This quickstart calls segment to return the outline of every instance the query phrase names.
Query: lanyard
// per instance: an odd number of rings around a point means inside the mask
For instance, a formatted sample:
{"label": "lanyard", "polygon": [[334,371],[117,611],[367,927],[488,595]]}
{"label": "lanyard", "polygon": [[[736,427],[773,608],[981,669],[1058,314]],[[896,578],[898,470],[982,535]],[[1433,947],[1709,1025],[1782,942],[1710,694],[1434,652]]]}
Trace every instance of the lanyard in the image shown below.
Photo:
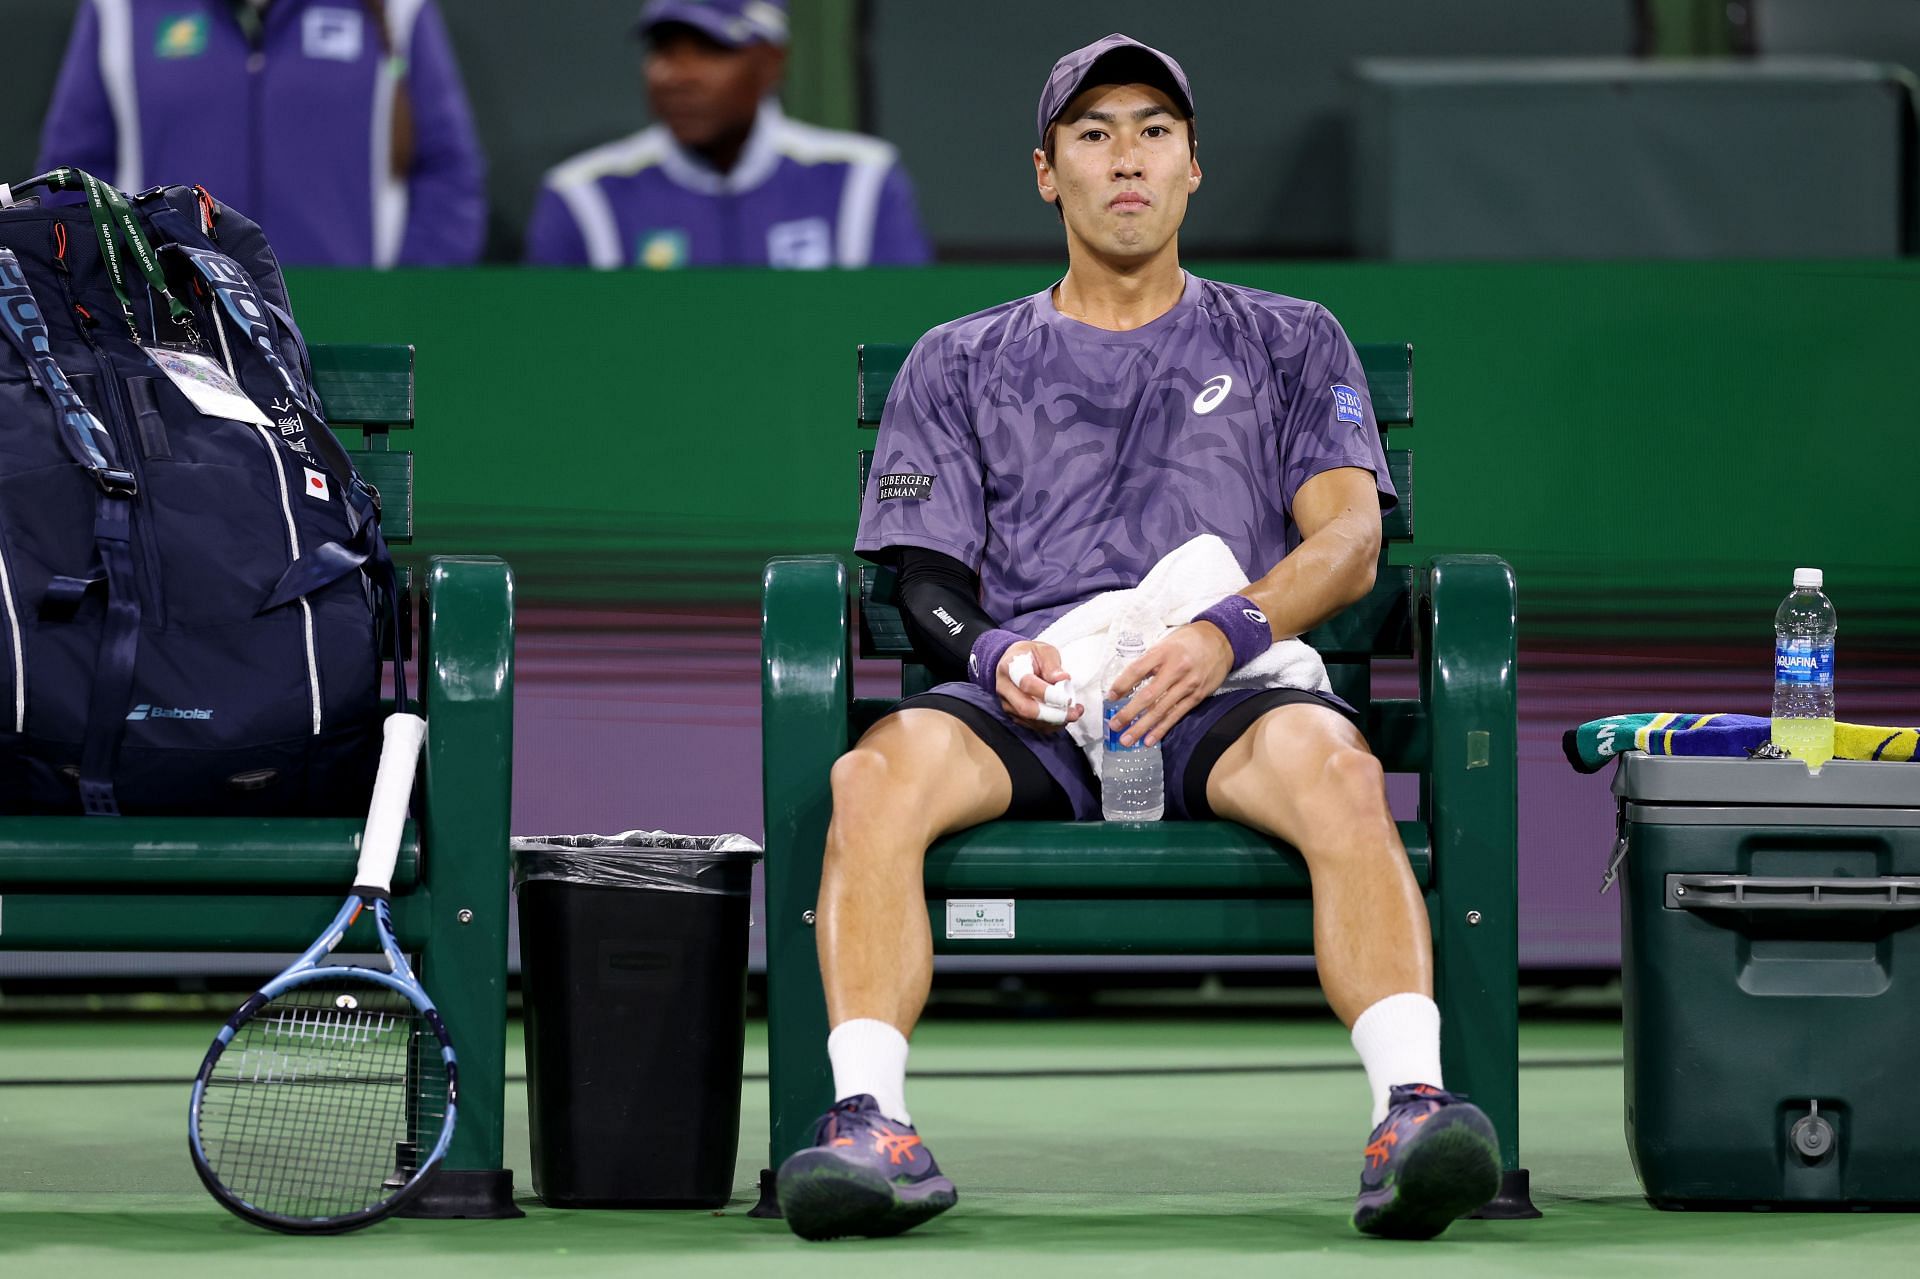
{"label": "lanyard", "polygon": [[133,474],[118,465],[111,436],[81,400],[52,355],[49,332],[14,252],[0,247],[0,333],[19,352],[33,379],[54,406],[62,441],[71,457],[91,474],[105,492],[113,496],[131,496],[137,491]]}
{"label": "lanyard", "polygon": [[122,242],[148,287],[163,299],[173,322],[184,327],[192,343],[198,345],[191,309],[169,290],[165,275],[131,205],[123,193],[83,171],[64,166],[33,178],[15,189],[43,186],[52,191],[84,191],[109,279],[135,343],[141,339],[126,282],[127,275]]}
{"label": "lanyard", "polygon": [[309,419],[317,423],[321,416],[313,409],[278,352],[270,319],[270,309],[251,277],[227,255],[177,243],[169,248],[182,254],[205,283],[247,343],[269,367],[286,394],[288,406],[297,409],[302,423],[296,432],[281,428],[291,447],[303,455],[311,452],[306,442]]}

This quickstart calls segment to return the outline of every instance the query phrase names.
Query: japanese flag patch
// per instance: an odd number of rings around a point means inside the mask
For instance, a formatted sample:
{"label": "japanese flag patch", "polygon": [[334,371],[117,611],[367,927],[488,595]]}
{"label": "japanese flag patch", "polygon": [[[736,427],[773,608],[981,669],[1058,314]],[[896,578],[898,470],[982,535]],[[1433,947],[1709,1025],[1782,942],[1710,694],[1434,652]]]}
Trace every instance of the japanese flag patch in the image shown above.
{"label": "japanese flag patch", "polygon": [[323,473],[312,468],[304,468],[305,480],[304,490],[307,496],[326,501],[330,500],[330,491],[327,478]]}

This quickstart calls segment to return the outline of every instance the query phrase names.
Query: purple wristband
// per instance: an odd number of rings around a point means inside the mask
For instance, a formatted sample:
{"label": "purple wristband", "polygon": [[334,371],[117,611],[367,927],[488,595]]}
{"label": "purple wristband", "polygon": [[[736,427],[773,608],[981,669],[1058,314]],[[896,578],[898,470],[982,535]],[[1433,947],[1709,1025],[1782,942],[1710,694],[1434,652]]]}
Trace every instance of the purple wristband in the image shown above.
{"label": "purple wristband", "polygon": [[1193,622],[1205,621],[1213,624],[1228,638],[1233,654],[1233,669],[1238,669],[1267,651],[1274,642],[1270,624],[1265,614],[1254,601],[1242,595],[1233,595],[1194,616]]}
{"label": "purple wristband", "polygon": [[968,662],[969,680],[989,693],[997,694],[997,669],[1004,654],[1014,644],[1023,641],[1025,637],[1006,629],[991,629],[981,634],[972,645]]}

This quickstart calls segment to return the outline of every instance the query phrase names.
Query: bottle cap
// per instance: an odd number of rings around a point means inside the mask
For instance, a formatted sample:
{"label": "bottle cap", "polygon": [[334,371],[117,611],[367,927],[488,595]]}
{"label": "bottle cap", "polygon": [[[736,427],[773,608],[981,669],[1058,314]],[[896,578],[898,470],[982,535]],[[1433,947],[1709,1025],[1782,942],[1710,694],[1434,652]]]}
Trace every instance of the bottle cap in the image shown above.
{"label": "bottle cap", "polygon": [[1823,588],[1823,573],[1821,569],[1801,567],[1795,569],[1793,576],[1793,585],[1795,589],[1804,589],[1819,590]]}

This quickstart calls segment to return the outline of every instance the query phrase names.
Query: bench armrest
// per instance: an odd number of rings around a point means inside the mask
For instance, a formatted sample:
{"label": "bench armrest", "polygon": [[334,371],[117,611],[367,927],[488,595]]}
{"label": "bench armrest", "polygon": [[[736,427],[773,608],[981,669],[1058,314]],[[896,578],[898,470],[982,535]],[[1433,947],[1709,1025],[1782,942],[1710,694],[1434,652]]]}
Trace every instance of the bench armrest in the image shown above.
{"label": "bench armrest", "polygon": [[774,790],[792,780],[813,791],[817,776],[846,750],[851,687],[847,571],[835,556],[775,558],[767,566],[763,579],[762,681],[762,728],[768,815],[787,809],[805,793]]}
{"label": "bench armrest", "polygon": [[1517,853],[1517,594],[1512,569],[1494,555],[1445,555],[1428,561],[1418,599],[1421,692],[1430,716],[1431,766],[1423,802],[1433,848],[1429,910],[1435,933],[1436,990],[1449,1034],[1442,1039],[1446,1078],[1467,1080],[1500,1132],[1503,1168],[1518,1169],[1517,1065]]}
{"label": "bench armrest", "polygon": [[1513,572],[1503,559],[1488,555],[1440,555],[1428,560],[1417,593],[1421,694],[1429,713],[1434,784],[1478,773],[1488,783],[1503,780],[1510,791],[1517,754],[1517,598]]}
{"label": "bench armrest", "polygon": [[768,1039],[772,1087],[771,1168],[807,1141],[807,1126],[833,1100],[822,1047],[828,1030],[812,925],[831,810],[831,766],[848,748],[851,676],[848,574],[835,556],[777,558],[768,563],[763,580],[762,684],[762,750],[769,1003],[784,1010]]}
{"label": "bench armrest", "polygon": [[512,781],[514,668],[514,577],[508,565],[494,556],[434,556],[428,561],[419,667],[423,708],[429,725],[423,768],[422,851],[426,914],[420,978],[433,993],[460,1046],[461,1119],[440,1176],[464,1173],[466,1182],[499,1183],[503,1159],[510,821]]}
{"label": "bench armrest", "polygon": [[429,559],[423,618],[423,643],[419,672],[421,700],[430,726],[423,763],[422,841],[428,861],[426,871],[436,892],[451,890],[504,908],[513,747],[514,586],[511,567],[496,557],[448,555]]}

